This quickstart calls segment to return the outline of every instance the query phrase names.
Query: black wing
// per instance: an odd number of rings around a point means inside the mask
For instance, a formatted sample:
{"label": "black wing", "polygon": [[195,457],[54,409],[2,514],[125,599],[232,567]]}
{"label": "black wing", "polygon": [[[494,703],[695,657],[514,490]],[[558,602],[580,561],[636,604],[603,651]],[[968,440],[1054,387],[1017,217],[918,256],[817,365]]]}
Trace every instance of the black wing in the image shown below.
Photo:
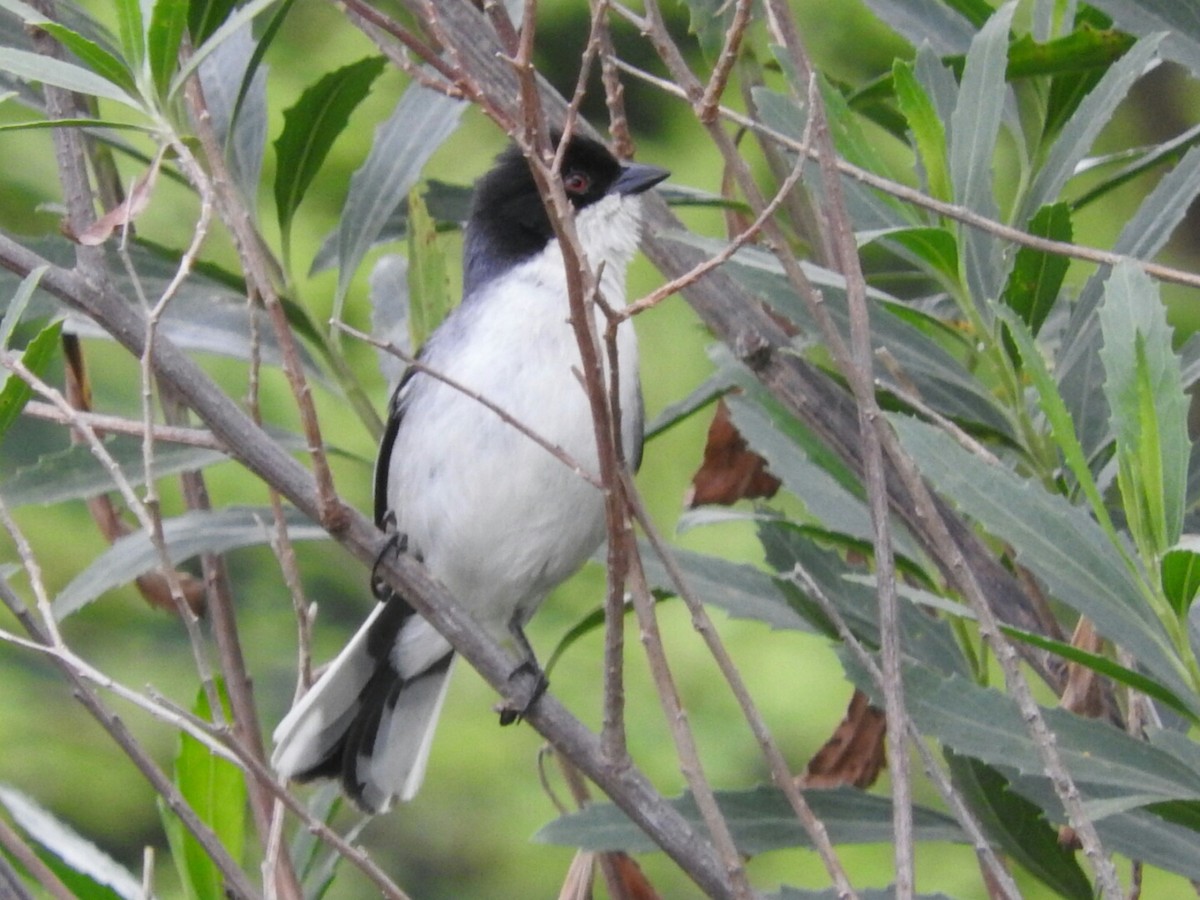
{"label": "black wing", "polygon": [[387,494],[388,480],[392,454],[396,437],[403,418],[404,410],[403,392],[417,370],[411,366],[405,372],[392,395],[389,403],[387,420],[377,457],[374,475],[374,520],[377,527],[382,530],[387,530],[386,522],[389,511]]}

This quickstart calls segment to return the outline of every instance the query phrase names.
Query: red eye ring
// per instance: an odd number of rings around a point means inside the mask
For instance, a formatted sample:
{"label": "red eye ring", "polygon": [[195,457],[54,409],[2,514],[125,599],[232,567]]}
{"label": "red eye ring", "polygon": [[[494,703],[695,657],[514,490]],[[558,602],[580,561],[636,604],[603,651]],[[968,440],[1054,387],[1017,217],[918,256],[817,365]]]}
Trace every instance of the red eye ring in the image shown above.
{"label": "red eye ring", "polygon": [[573,194],[580,195],[586,192],[590,186],[590,180],[588,176],[582,172],[574,171],[565,174],[563,180],[564,187],[567,192]]}

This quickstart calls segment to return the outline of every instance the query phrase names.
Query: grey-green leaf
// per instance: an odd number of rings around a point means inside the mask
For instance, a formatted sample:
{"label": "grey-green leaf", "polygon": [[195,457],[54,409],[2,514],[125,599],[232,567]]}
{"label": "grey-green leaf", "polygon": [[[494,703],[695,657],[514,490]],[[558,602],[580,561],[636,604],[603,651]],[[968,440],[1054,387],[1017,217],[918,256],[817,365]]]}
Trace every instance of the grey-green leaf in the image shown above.
{"label": "grey-green leaf", "polygon": [[[238,548],[269,543],[273,533],[273,514],[269,507],[228,507],[214,512],[193,511],[163,522],[164,540],[168,556],[174,565],[202,553],[221,553]],[[54,600],[53,609],[56,616],[61,620],[109,590],[127,583],[160,565],[159,555],[149,536],[142,530],[119,539],[70,582]],[[293,508],[286,512],[289,535],[293,541],[320,540],[327,538],[327,533]]]}
{"label": "grey-green leaf", "polygon": [[984,461],[938,430],[906,416],[894,415],[889,419],[920,469],[940,494],[993,535],[1013,547],[1020,563],[1030,569],[1048,588],[1054,596],[1094,622],[1099,632],[1128,650],[1147,671],[1200,712],[1200,702],[1183,678],[1183,669],[1161,624],[1145,604],[1137,582],[1102,530],[1084,510],[999,466]]}
{"label": "grey-green leaf", "polygon": [[1162,48],[1165,57],[1188,68],[1194,77],[1200,77],[1200,6],[1189,0],[1092,0],[1092,5],[1106,12],[1122,30],[1141,36],[1164,32],[1167,36]]}
{"label": "grey-green leaf", "polygon": [[407,89],[388,119],[377,128],[367,159],[352,177],[337,231],[337,247],[339,272],[333,317],[340,320],[342,304],[351,279],[366,254],[393,213],[415,185],[422,169],[432,155],[456,129],[466,106],[463,102],[414,84]]}
{"label": "grey-green leaf", "polygon": [[[780,790],[763,786],[745,791],[719,791],[716,798],[740,851],[753,855],[786,847],[811,846],[792,808]],[[891,803],[887,799],[849,788],[807,792],[806,799],[835,844],[883,843],[892,840]],[[549,823],[534,836],[541,842],[574,846],[593,851],[620,850],[637,853],[659,849],[620,810],[610,804],[597,803]],[[962,842],[966,838],[951,817],[918,806],[914,810],[914,831],[918,841]],[[700,827],[700,817],[690,794],[670,801],[682,815]]]}
{"label": "grey-green leaf", "polygon": [[113,82],[80,66],[35,53],[5,47],[0,49],[0,69],[25,81],[38,82],[106,100],[111,100],[139,110],[143,107],[139,101]]}
{"label": "grey-green leaf", "polygon": [[1105,285],[1105,300],[1099,315],[1104,344],[1100,352],[1106,375],[1104,386],[1112,417],[1112,431],[1116,437],[1121,489],[1130,526],[1150,542],[1155,553],[1163,553],[1179,539],[1182,527],[1190,445],[1187,433],[1188,401],[1182,389],[1180,363],[1172,348],[1172,335],[1156,284],[1133,263],[1119,263]]}
{"label": "grey-green leaf", "polygon": [[132,900],[144,896],[139,880],[93,843],[76,832],[23,793],[11,787],[0,785],[0,803],[7,811],[13,822],[44,848],[64,862],[69,868],[86,876],[94,882],[112,889],[118,896]]}

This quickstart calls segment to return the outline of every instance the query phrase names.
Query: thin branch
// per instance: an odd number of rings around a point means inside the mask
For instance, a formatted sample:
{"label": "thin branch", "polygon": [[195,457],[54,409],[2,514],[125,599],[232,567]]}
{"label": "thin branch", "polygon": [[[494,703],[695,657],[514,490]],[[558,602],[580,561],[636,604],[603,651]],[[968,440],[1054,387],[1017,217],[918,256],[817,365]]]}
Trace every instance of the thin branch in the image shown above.
{"label": "thin branch", "polygon": [[[1114,267],[1121,263],[1131,263],[1158,280],[1200,289],[1200,273],[1183,270],[1150,261],[1089,246],[1044,238],[994,220],[961,206],[941,201],[907,185],[885,178],[838,157],[835,166],[840,173],[907,203],[1024,247],[1051,254]],[[719,106],[720,118],[757,133],[789,149],[817,159],[817,150],[805,146],[794,138],[728,107]],[[668,80],[656,76],[622,60],[616,60],[615,64],[623,71],[682,100],[692,101],[687,92]]]}
{"label": "thin branch", "polygon": [[413,369],[443,383],[486,408],[508,425],[516,429],[554,457],[574,473],[598,489],[603,489],[598,479],[583,469],[581,465],[561,448],[536,432],[491,400],[401,349],[392,342],[378,339],[342,322],[331,320],[330,324],[353,337],[391,354]]}
{"label": "thin branch", "polygon": [[[925,771],[961,826],[970,838],[981,863],[1008,900],[1019,900],[1022,894],[1003,864],[996,855],[977,820],[935,759],[910,717],[907,723],[912,743],[922,758]],[[886,692],[886,677],[873,658],[849,627],[841,613],[806,569],[797,563],[789,575],[805,593],[815,601],[836,629],[841,640],[872,679],[880,696]]]}
{"label": "thin branch", "polygon": [[[56,900],[75,900],[76,896],[8,824],[3,817],[0,817],[0,846],[30,874],[48,895]],[[9,897],[4,884],[0,881],[0,896]],[[20,885],[19,881],[11,888],[15,893]],[[30,897],[28,893],[20,893],[19,897]],[[6,863],[1,853],[0,862]]]}
{"label": "thin branch", "polygon": [[[121,720],[104,705],[88,682],[77,670],[52,653],[51,658],[73,686],[75,696],[132,762],[150,785],[161,797],[166,806],[195,838],[222,874],[228,888],[239,897],[251,900],[260,896],[212,830],[200,819],[172,782],[161,770]],[[11,611],[35,642],[46,645],[51,643],[49,636],[29,613],[4,578],[0,576],[0,599]]]}
{"label": "thin branch", "polygon": [[[65,425],[82,423],[99,434],[110,433],[141,437],[146,436],[146,425],[144,421],[116,416],[76,410],[66,413],[52,404],[39,401],[29,401],[21,413],[31,418]],[[213,450],[226,453],[227,449],[208,429],[155,424],[150,425],[150,435],[153,440]]]}

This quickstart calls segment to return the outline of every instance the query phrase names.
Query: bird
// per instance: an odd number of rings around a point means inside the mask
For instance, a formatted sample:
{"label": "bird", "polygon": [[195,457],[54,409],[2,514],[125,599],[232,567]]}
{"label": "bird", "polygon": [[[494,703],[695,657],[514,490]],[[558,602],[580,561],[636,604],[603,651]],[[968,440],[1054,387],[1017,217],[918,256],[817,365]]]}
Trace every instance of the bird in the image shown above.
{"label": "bird", "polygon": [[[526,157],[512,145],[475,184],[463,244],[463,300],[431,334],[393,392],[374,474],[374,523],[422,563],[481,628],[539,676],[539,696],[546,683],[523,629],[547,594],[581,567],[602,543],[607,530],[592,412],[580,375],[582,358],[570,318],[565,258]],[[418,793],[455,658],[451,645],[398,594],[383,590],[365,623],[275,728],[272,765],[279,776],[296,781],[337,777],[345,794],[364,812],[378,814]],[[567,137],[558,173],[573,212],[580,245],[609,307],[624,307],[626,271],[640,240],[643,194],[670,175],[664,168],[620,161],[596,139],[576,134]],[[635,333],[627,320],[616,330],[616,361],[622,447],[635,470],[641,458],[643,414]],[[520,717],[512,710],[501,712],[501,725]],[[478,398],[506,412],[508,422]],[[564,138],[555,133],[551,140],[557,151]]]}

